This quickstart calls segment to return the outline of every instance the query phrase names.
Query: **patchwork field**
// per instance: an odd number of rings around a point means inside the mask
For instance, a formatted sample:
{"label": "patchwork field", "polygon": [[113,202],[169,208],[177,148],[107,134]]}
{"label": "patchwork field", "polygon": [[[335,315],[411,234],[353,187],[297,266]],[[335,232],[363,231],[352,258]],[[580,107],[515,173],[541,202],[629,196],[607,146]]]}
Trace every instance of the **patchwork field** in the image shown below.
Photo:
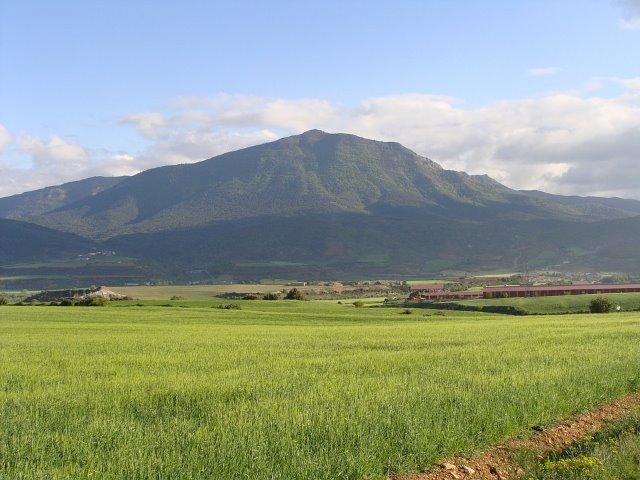
{"label": "patchwork field", "polygon": [[132,303],[100,307],[0,307],[0,478],[124,478],[383,479],[386,475],[419,470],[451,455],[476,451],[505,437],[517,435],[638,389],[640,382],[640,314],[636,312],[614,314],[519,317],[474,315],[423,316],[421,311],[405,316],[395,309],[359,308],[333,302],[244,301],[239,311],[211,308],[216,302],[173,302],[171,307]]}

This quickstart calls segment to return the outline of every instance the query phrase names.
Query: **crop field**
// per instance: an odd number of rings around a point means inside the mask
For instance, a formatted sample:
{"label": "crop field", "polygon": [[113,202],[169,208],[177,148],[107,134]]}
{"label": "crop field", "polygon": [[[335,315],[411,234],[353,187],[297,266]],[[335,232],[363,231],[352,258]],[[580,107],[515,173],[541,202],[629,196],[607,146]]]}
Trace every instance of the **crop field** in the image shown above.
{"label": "crop field", "polygon": [[604,297],[610,300],[613,305],[619,305],[623,311],[640,311],[640,293],[619,293],[617,294],[608,294],[598,295],[594,294],[580,295],[567,295],[535,297],[509,298],[487,299],[456,301],[455,303],[459,303],[463,305],[473,305],[477,306],[494,305],[509,305],[519,307],[530,313],[542,314],[563,313],[571,313],[588,312],[590,302],[597,297]]}
{"label": "crop field", "polygon": [[[136,286],[123,286],[109,287],[118,292],[133,298],[145,300],[158,299],[169,299],[173,296],[180,296],[186,299],[203,300],[210,300],[219,295],[226,292],[249,293],[260,292],[264,293],[275,292],[291,288],[284,284],[226,284],[214,285],[204,284],[202,285],[183,285],[149,286],[144,285]],[[303,290],[306,287],[296,287]]]}
{"label": "crop field", "polygon": [[359,307],[331,302],[243,301],[240,310],[213,309],[214,302],[175,302],[166,307],[132,302],[102,307],[0,306],[0,478],[122,478],[381,479],[390,474],[416,471],[453,454],[474,452],[510,436],[525,434],[532,428],[590,408],[640,387],[640,312],[614,314],[517,317],[474,314],[437,316],[403,315],[396,309]]}

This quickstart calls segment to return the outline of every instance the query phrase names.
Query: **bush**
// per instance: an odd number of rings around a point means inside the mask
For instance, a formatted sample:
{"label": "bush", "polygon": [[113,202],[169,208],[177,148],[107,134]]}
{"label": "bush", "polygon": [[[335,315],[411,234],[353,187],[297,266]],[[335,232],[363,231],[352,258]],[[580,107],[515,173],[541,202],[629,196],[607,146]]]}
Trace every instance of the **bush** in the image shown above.
{"label": "bush", "polygon": [[60,300],[59,306],[74,306],[74,301],[69,299],[65,299],[61,301]]}
{"label": "bush", "polygon": [[185,298],[183,296],[175,295],[171,297],[170,300],[174,301],[185,300]]}
{"label": "bush", "polygon": [[305,298],[303,292],[299,290],[296,288],[292,288],[285,296],[284,298],[288,300],[304,300]]}
{"label": "bush", "polygon": [[358,301],[354,301],[353,304],[356,308],[360,308],[364,307],[364,302],[361,300],[356,300]]}
{"label": "bush", "polygon": [[591,313],[607,313],[611,311],[613,304],[605,297],[597,297],[591,301],[589,305],[589,309]]}
{"label": "bush", "polygon": [[105,306],[109,304],[109,299],[99,296],[95,296],[88,299],[83,302],[83,305],[90,306]]}
{"label": "bush", "polygon": [[6,298],[2,297],[0,297],[0,305],[6,305],[8,304],[8,300]]}
{"label": "bush", "polygon": [[279,294],[277,293],[268,293],[263,296],[263,300],[278,300],[279,298]]}
{"label": "bush", "polygon": [[256,300],[259,298],[256,295],[252,294],[247,294],[242,297],[243,300]]}
{"label": "bush", "polygon": [[241,306],[238,304],[233,303],[231,304],[222,304],[218,305],[218,309],[238,310],[241,310]]}

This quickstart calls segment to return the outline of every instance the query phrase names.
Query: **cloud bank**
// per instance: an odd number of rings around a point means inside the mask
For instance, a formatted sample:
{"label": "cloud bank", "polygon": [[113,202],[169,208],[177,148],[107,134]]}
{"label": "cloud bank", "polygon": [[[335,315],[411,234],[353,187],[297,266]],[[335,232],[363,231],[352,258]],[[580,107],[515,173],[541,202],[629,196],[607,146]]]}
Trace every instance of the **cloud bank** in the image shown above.
{"label": "cloud bank", "polygon": [[[123,153],[95,153],[77,143],[55,136],[45,140],[21,135],[13,142],[17,148],[32,159],[32,168],[21,171],[0,163],[0,174],[15,181],[0,186],[0,196],[95,175],[116,175],[129,174],[160,165],[195,162],[223,153],[317,128],[330,132],[350,133],[374,139],[398,142],[448,168],[476,174],[486,173],[513,188],[543,190],[556,193],[640,198],[637,183],[640,177],[640,77],[614,81],[623,91],[614,98],[587,96],[575,92],[550,94],[539,98],[503,101],[477,108],[465,108],[463,102],[451,97],[422,94],[404,94],[365,99],[355,106],[340,105],[320,99],[287,99],[223,94],[206,97],[183,97],[172,100],[170,115],[154,112],[123,115],[119,128],[133,128],[150,143],[149,149],[139,154]],[[12,142],[12,136],[0,126],[0,150]]]}

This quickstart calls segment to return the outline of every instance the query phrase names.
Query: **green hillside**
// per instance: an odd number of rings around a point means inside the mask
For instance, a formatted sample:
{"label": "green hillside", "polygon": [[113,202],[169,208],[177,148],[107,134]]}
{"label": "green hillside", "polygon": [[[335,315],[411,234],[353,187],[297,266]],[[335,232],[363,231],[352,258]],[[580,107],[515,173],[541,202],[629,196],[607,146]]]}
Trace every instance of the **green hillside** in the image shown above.
{"label": "green hillside", "polygon": [[[640,272],[636,243],[640,230],[640,202],[615,198],[573,197],[511,190],[487,176],[474,176],[447,170],[398,144],[375,141],[344,134],[329,134],[317,130],[222,155],[199,163],[155,168],[124,179],[90,179],[0,200],[5,216],[35,214],[25,219],[55,230],[70,232],[99,242],[99,246],[140,261],[167,278],[189,280],[191,270],[203,270],[195,276],[205,279],[224,274],[240,279],[269,278],[342,278],[356,276],[420,275],[445,271],[472,272],[506,269],[513,271],[569,264],[572,268]],[[9,246],[5,239],[4,258],[15,263],[26,257],[39,261],[57,251],[74,251],[78,236],[62,237],[47,230],[29,230],[23,225],[23,233]]]}
{"label": "green hillside", "polygon": [[97,194],[119,183],[124,177],[91,177],[79,181],[71,182],[11,196],[0,199],[0,218],[18,219],[24,219],[31,216],[43,214],[77,201]]}
{"label": "green hillside", "polygon": [[0,219],[0,264],[13,264],[22,262],[35,261],[76,255],[87,251],[96,246],[94,242],[73,234],[53,230],[29,223],[5,219]]}
{"label": "green hillside", "polygon": [[471,176],[460,172],[450,171],[396,143],[386,143],[343,134],[328,134],[314,129],[303,134],[225,154],[199,163],[155,168],[126,179],[109,189],[51,212],[31,218],[36,223],[98,239],[133,233],[144,233],[209,224],[213,222],[270,216],[288,216],[315,213],[350,212],[368,214],[401,208],[428,209],[428,215],[451,219],[551,219],[588,220],[623,217],[630,214],[629,210],[591,202],[559,202],[512,190],[485,176]]}

